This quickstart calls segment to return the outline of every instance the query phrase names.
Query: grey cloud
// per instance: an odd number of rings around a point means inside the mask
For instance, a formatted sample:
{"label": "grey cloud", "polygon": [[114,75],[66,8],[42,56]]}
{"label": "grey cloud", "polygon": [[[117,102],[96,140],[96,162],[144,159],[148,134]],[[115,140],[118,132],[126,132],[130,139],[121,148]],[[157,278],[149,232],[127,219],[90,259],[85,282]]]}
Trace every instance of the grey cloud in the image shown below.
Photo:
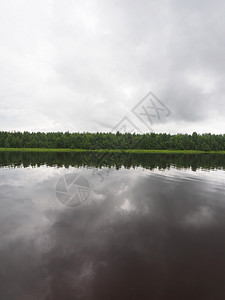
{"label": "grey cloud", "polygon": [[[170,132],[189,132],[195,127],[196,131],[203,132],[209,128],[216,132],[223,132],[224,94],[224,18],[225,6],[223,0],[211,1],[142,1],[141,6],[139,1],[65,1],[46,1],[42,3],[12,0],[0,3],[0,37],[1,41],[0,54],[0,81],[0,100],[1,128],[5,130],[82,131],[110,131],[150,89],[171,109],[171,117],[158,130]],[[205,127],[206,122],[210,127]]]}

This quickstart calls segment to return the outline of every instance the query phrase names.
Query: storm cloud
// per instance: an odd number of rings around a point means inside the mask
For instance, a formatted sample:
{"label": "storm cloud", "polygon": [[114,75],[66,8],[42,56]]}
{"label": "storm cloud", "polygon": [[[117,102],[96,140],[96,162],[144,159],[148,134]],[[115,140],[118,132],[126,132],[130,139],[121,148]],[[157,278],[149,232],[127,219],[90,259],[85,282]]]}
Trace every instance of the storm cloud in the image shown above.
{"label": "storm cloud", "polygon": [[120,1],[71,1],[45,0],[47,1],[10,0],[0,2],[0,130],[59,131],[110,131],[125,115],[144,132],[149,130],[130,111],[150,90],[172,111],[167,119],[152,128],[157,132],[206,132],[223,133],[224,123],[224,82],[225,78],[224,67],[225,29],[224,22],[225,4],[223,0],[209,1],[180,1],[176,0],[166,1],[130,1],[126,0]]}

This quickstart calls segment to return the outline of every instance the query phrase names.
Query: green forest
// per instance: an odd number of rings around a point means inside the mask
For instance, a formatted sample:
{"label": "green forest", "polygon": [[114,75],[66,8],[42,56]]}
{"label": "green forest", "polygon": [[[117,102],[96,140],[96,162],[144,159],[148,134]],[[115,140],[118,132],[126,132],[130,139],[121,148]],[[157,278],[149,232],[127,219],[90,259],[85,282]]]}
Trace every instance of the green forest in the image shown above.
{"label": "green forest", "polygon": [[119,133],[121,132],[113,133],[85,133],[53,132],[43,133],[45,132],[14,132],[0,131],[0,148],[49,148],[72,149],[85,149],[89,150],[106,149],[155,149],[159,150],[163,149],[174,150],[189,150],[212,151],[225,151],[225,134],[212,134],[208,133],[202,134],[198,134],[195,132],[192,134],[178,134],[174,135],[163,133],[147,133],[143,134]]}
{"label": "green forest", "polygon": [[143,134],[129,133],[119,133],[121,132],[113,133],[85,133],[53,132],[44,133],[42,132],[14,132],[0,131],[0,148],[40,148],[75,149],[85,149],[89,150],[108,149],[144,149],[161,150],[165,149],[170,150],[189,150],[212,151],[225,151],[225,134],[212,134],[208,133],[202,134],[198,134],[194,132],[191,134],[178,134],[174,135],[163,133],[147,133]]}

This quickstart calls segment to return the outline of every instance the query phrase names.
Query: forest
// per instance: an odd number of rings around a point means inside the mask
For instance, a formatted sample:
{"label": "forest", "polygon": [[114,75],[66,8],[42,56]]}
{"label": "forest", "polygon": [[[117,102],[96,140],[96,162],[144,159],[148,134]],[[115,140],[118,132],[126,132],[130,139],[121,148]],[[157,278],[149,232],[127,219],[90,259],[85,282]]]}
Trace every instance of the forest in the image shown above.
{"label": "forest", "polygon": [[15,132],[0,131],[0,148],[50,148],[73,149],[85,149],[89,150],[106,149],[150,149],[187,150],[216,151],[225,151],[225,134],[209,134],[211,133],[198,134],[194,132],[191,134],[175,134],[175,135],[164,133],[154,133],[152,132],[143,134],[131,133],[103,133],[99,132],[95,133],[47,132],[48,133],[40,132]]}

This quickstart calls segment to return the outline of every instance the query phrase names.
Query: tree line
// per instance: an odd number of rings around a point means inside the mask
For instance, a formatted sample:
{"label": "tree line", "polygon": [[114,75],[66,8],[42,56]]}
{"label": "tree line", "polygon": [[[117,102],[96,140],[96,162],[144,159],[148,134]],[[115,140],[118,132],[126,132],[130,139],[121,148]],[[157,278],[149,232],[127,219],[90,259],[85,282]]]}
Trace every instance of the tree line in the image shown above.
{"label": "tree line", "polygon": [[14,132],[0,131],[0,148],[64,148],[93,150],[100,149],[157,149],[180,150],[191,150],[214,151],[225,151],[225,134],[212,134],[208,133],[202,134],[198,134],[194,132],[191,134],[177,134],[173,135],[164,133],[147,133],[143,134],[131,133],[103,133],[99,132],[95,133],[80,133],[58,132],[50,132],[46,133],[42,132]]}

